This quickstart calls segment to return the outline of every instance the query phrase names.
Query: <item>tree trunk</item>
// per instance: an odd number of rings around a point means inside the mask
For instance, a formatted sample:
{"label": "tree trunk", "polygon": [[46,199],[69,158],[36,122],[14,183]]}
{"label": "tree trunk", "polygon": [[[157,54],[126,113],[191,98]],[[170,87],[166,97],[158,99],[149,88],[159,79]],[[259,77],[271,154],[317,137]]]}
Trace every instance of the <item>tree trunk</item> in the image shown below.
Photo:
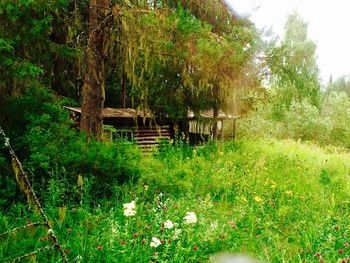
{"label": "tree trunk", "polygon": [[213,138],[214,140],[218,139],[218,115],[219,111],[217,106],[214,106],[213,119]]}
{"label": "tree trunk", "polygon": [[237,99],[237,95],[235,91],[233,99],[233,119],[232,136],[233,140],[235,140],[236,136],[236,128],[237,120],[236,118],[238,115],[237,103],[238,103]]}
{"label": "tree trunk", "polygon": [[215,101],[213,109],[213,138],[215,141],[218,137],[218,124],[219,106],[219,88],[220,87],[216,86],[214,88],[214,97]]}
{"label": "tree trunk", "polygon": [[103,22],[106,16],[109,6],[109,0],[90,0],[89,19],[89,36],[86,54],[86,70],[82,92],[82,109],[80,125],[80,130],[86,132],[89,137],[94,136],[99,140],[101,140],[103,119],[102,114],[102,110],[104,106],[105,95],[104,86],[104,58],[103,54],[104,34],[104,27]]}
{"label": "tree trunk", "polygon": [[190,143],[189,134],[189,122],[188,117],[185,117],[182,122],[182,130],[184,134],[184,138],[183,138],[185,143],[187,144]]}
{"label": "tree trunk", "polygon": [[126,108],[126,75],[127,74],[123,73],[122,80],[122,108]]}
{"label": "tree trunk", "polygon": [[232,135],[232,139],[235,140],[236,136],[236,126],[237,120],[235,116],[234,115],[233,122]]}

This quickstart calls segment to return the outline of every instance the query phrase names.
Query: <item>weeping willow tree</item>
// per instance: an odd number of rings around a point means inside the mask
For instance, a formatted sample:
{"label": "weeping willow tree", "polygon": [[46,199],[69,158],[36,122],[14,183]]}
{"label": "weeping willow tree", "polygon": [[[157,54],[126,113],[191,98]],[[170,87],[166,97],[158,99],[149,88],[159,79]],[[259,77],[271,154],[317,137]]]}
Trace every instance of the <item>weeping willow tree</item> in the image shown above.
{"label": "weeping willow tree", "polygon": [[[163,90],[158,86],[166,86],[172,94],[180,95],[179,89],[186,95],[184,103],[188,106],[198,109],[213,106],[208,103],[200,103],[201,96],[209,101],[215,92],[214,86],[219,87],[221,97],[226,96],[228,91],[232,91],[234,79],[240,78],[246,63],[252,56],[254,37],[254,29],[250,24],[233,16],[225,6],[221,6],[226,12],[227,17],[221,30],[219,22],[212,24],[198,18],[193,13],[201,13],[195,8],[194,1],[191,10],[178,5],[175,10],[168,7],[141,14],[130,9],[128,15],[122,17],[123,29],[119,41],[127,40],[123,48],[125,55],[125,70],[127,71],[128,79],[132,82],[135,89],[140,89],[141,99],[147,98],[150,93],[157,93],[157,90]],[[156,91],[150,91],[152,83],[156,83]],[[212,3],[217,1],[207,1]]]}
{"label": "weeping willow tree", "polygon": [[131,96],[131,106],[164,113],[177,117],[187,117],[187,110],[190,108],[196,112],[205,109],[213,109],[217,118],[218,108],[225,108],[225,99],[237,89],[234,83],[242,76],[245,66],[252,56],[255,37],[254,27],[247,21],[239,18],[221,1],[201,1],[197,0],[187,1],[165,1],[113,2],[110,7],[108,0],[91,0],[90,5],[96,5],[101,7],[99,12],[90,7],[90,16],[89,35],[84,63],[86,64],[83,91],[83,107],[81,129],[99,138],[101,131],[101,113],[104,103],[104,87],[105,79],[114,76],[117,82],[122,84],[123,89],[129,88],[128,92]]}
{"label": "weeping willow tree", "polygon": [[[1,93],[0,100],[17,93],[34,81],[51,88],[58,94],[76,99],[82,98],[83,111],[81,129],[94,136],[99,137],[101,133],[101,111],[106,101],[107,105],[115,107],[119,106],[140,108],[167,114],[176,118],[186,117],[188,108],[198,112],[203,109],[224,107],[223,99],[237,89],[237,81],[245,70],[246,63],[250,60],[255,40],[254,30],[249,22],[241,19],[228,9],[224,2],[219,0],[153,0],[95,0],[73,1],[68,0],[15,2],[7,0],[0,3],[0,55],[2,59],[0,66],[3,72],[0,84]],[[120,104],[119,96],[124,98]]]}

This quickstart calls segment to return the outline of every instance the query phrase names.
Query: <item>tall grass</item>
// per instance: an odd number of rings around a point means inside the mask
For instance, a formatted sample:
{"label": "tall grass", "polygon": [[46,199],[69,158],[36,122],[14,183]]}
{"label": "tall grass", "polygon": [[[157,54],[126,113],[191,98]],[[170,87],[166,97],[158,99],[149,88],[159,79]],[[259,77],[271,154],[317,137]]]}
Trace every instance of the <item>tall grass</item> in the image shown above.
{"label": "tall grass", "polygon": [[[90,200],[85,196],[80,203],[65,203],[57,207],[57,196],[60,186],[53,183],[46,194],[49,198],[45,199],[45,208],[53,222],[55,231],[72,261],[89,262],[207,262],[214,253],[223,252],[235,253],[240,252],[247,253],[267,262],[337,262],[350,256],[350,231],[349,227],[350,193],[349,189],[350,153],[341,153],[289,140],[280,141],[259,139],[253,141],[243,140],[235,143],[231,142],[212,144],[199,148],[175,148],[165,149],[157,155],[142,158],[139,163],[140,169],[139,180],[135,183],[114,186],[113,195],[109,198]],[[8,258],[14,254],[40,246],[47,241],[40,241],[40,237],[46,232],[34,232],[29,236],[17,235],[10,238],[0,240],[0,258]],[[19,204],[0,216],[0,232],[35,221],[28,209]],[[136,203],[136,215],[125,217],[123,205],[132,201]],[[197,217],[197,223],[186,224],[186,212],[194,212]],[[54,261],[59,256],[37,255],[38,262]],[[156,247],[151,247],[152,238],[157,238],[162,243]],[[162,224],[169,219],[173,224],[173,228],[167,228]],[[88,182],[81,187],[90,187]],[[91,202],[97,205],[91,207]]]}

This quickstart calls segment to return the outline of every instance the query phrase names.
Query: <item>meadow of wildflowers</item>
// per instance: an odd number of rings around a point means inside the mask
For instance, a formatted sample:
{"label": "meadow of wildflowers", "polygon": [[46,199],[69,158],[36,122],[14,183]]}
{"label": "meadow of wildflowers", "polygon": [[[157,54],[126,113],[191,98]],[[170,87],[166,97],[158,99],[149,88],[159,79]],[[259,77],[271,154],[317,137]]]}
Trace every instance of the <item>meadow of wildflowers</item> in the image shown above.
{"label": "meadow of wildflowers", "polygon": [[[83,202],[78,205],[74,203],[58,208],[45,203],[45,209],[52,221],[55,231],[71,262],[209,262],[218,253],[245,253],[266,262],[350,262],[350,153],[337,153],[330,149],[324,149],[291,141],[258,140],[220,143],[185,151],[181,149],[169,149],[154,156],[145,157],[140,163],[142,175],[137,183],[115,186],[114,196],[91,201],[95,206]],[[47,244],[45,229],[38,229],[0,240],[0,258],[7,258],[14,254],[38,248]],[[36,217],[23,205],[16,205],[7,215],[0,215],[0,232],[37,221]],[[58,255],[47,252],[30,260],[40,262],[56,262]]]}

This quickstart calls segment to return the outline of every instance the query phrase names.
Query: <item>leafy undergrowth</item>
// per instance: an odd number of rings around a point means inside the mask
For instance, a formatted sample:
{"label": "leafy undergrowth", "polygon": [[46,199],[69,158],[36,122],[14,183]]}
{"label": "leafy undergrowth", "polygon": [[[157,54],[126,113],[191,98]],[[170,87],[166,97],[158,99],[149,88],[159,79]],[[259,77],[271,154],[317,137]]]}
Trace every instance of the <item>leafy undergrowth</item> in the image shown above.
{"label": "leafy undergrowth", "polygon": [[[252,141],[245,140],[237,143],[230,142],[214,144],[194,149],[170,148],[153,157],[145,157],[140,163],[142,174],[137,184],[114,187],[114,195],[108,199],[92,200],[81,189],[82,200],[80,205],[67,204],[62,207],[55,207],[47,201],[45,207],[60,241],[70,260],[74,262],[206,262],[217,252],[246,253],[267,262],[341,262],[350,256],[350,182],[350,154],[332,151],[291,141],[258,140]],[[32,229],[0,240],[0,258],[8,259],[46,245],[45,230]],[[0,232],[36,221],[31,212],[21,205],[14,205],[11,210],[0,216]],[[44,253],[30,259],[40,262],[57,261],[60,255]],[[46,195],[56,195],[60,188],[52,186]],[[91,209],[91,203],[97,204]]]}

